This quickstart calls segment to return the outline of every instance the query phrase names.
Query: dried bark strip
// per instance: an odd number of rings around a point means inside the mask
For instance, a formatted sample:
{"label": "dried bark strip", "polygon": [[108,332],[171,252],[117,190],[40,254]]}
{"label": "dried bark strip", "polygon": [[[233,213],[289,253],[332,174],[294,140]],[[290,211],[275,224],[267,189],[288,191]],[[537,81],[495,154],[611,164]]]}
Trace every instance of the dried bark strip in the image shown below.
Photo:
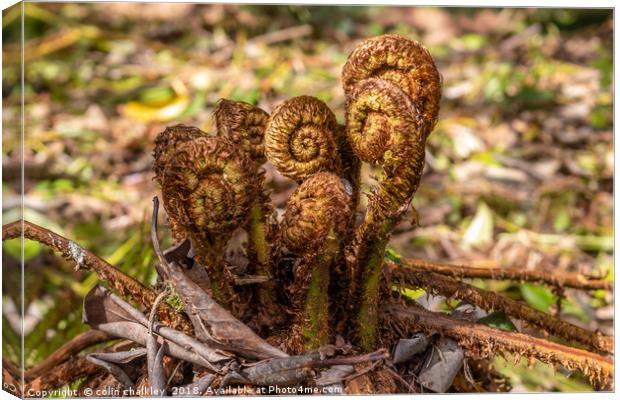
{"label": "dried bark strip", "polygon": [[611,290],[613,287],[613,282],[577,273],[563,272],[560,274],[541,271],[529,270],[523,270],[511,268],[483,268],[470,266],[462,264],[443,263],[417,259],[405,259],[401,261],[411,268],[433,272],[457,278],[476,278],[498,280],[508,280],[532,282],[555,286],[585,290]]}
{"label": "dried bark strip", "polygon": [[244,324],[235,318],[203,291],[183,273],[182,269],[175,262],[161,268],[169,268],[168,275],[179,296],[182,300],[189,315],[196,327],[196,337],[200,340],[215,347],[252,359],[257,359],[287,357],[287,354],[272,346],[252,331]]}
{"label": "dried bark strip", "polygon": [[[123,296],[129,296],[149,310],[156,297],[156,293],[135,279],[119,270],[102,259],[68,239],[36,224],[23,220],[23,234],[25,238],[41,243],[61,253],[63,257],[74,263],[76,269],[86,269],[96,273],[100,280],[109,282],[111,287]],[[193,329],[185,317],[173,310],[165,304],[161,304],[158,311],[158,316],[161,321],[174,328],[190,334]],[[2,237],[3,241],[22,237],[22,221],[16,221],[2,226]]]}
{"label": "dried bark strip", "polygon": [[394,304],[386,307],[384,317],[386,321],[394,320],[403,322],[416,331],[423,331],[429,334],[438,334],[449,337],[457,341],[466,351],[468,356],[475,358],[486,358],[496,355],[506,355],[511,353],[521,357],[534,358],[546,363],[564,367],[572,371],[581,371],[591,382],[606,386],[613,377],[614,364],[612,360],[598,354],[570,347],[522,334],[504,331],[483,325],[461,320],[454,320],[441,313],[432,312],[419,307],[408,307]]}
{"label": "dried bark strip", "polygon": [[[146,339],[148,335],[147,328],[137,323],[128,321],[126,322],[116,322],[104,323],[97,325],[98,328],[114,336],[121,338],[130,340],[142,346],[146,346]],[[194,349],[188,349],[169,340],[159,339],[167,344],[166,351],[169,356],[173,357],[208,368],[213,371],[217,371],[208,360],[202,356]]]}
{"label": "dried bark strip", "polygon": [[614,349],[612,337],[600,335],[556,318],[550,315],[531,308],[524,304],[504,297],[496,293],[477,288],[471,285],[437,273],[400,267],[393,263],[386,262],[397,284],[414,287],[418,287],[433,291],[449,298],[456,298],[464,300],[485,310],[500,310],[509,315],[528,322],[552,334],[567,340],[579,342],[595,350],[613,354]]}
{"label": "dried bark strip", "polygon": [[[113,361],[99,356],[104,355],[108,353],[92,353],[86,356],[86,359],[90,362],[103,368],[107,371],[126,389],[135,389],[135,384],[126,371],[119,364],[123,363],[123,364],[127,363],[127,359],[123,359],[127,354],[122,354]],[[145,352],[140,352],[140,357],[144,356]]]}
{"label": "dried bark strip", "polygon": [[150,384],[150,395],[154,397],[162,397],[166,395],[166,379],[164,363],[164,347],[166,346],[165,342],[160,345],[157,341],[156,337],[151,331],[147,338],[146,349],[147,347],[147,362],[148,380]]}
{"label": "dried bark strip", "polygon": [[[200,342],[193,337],[168,327],[158,322],[150,321],[139,311],[113,293],[107,290],[101,286],[97,286],[91,290],[85,299],[84,304],[85,305],[83,314],[86,322],[88,320],[88,316],[94,314],[88,310],[99,306],[103,309],[119,317],[123,312],[127,314],[119,322],[135,322],[147,329],[148,336],[154,332],[166,341],[170,342],[170,347],[173,343],[186,350],[191,349],[191,352],[209,362],[219,362],[228,360],[230,356],[216,349],[213,349],[205,344]],[[113,318],[105,322],[111,322],[115,321]],[[206,366],[212,368],[208,362]],[[92,307],[87,307],[90,303]]]}
{"label": "dried bark strip", "polygon": [[43,361],[24,372],[24,379],[27,381],[35,378],[46,373],[61,363],[85,349],[92,346],[106,341],[112,339],[110,335],[101,331],[93,329],[82,333],[76,336],[55,351]]}
{"label": "dried bark strip", "polygon": [[[120,337],[131,340],[146,347],[149,333],[149,321],[136,309],[101,286],[96,286],[87,295],[84,300],[83,317],[84,321],[92,327],[105,332],[115,337]],[[167,344],[166,349],[169,355],[195,363],[217,371],[210,363],[229,360],[228,356],[211,348],[192,337],[156,322],[153,326],[153,330]]]}

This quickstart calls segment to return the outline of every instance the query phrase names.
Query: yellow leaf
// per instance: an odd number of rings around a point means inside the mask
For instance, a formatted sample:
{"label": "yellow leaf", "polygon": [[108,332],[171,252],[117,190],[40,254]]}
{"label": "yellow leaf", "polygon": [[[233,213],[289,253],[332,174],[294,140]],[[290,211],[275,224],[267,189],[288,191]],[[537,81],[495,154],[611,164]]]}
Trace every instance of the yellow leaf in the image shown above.
{"label": "yellow leaf", "polygon": [[121,106],[119,112],[126,117],[141,122],[146,123],[154,121],[159,122],[165,122],[173,120],[180,116],[190,104],[190,100],[188,96],[179,96],[174,99],[165,105],[158,107],[146,105],[142,103],[133,101]]}

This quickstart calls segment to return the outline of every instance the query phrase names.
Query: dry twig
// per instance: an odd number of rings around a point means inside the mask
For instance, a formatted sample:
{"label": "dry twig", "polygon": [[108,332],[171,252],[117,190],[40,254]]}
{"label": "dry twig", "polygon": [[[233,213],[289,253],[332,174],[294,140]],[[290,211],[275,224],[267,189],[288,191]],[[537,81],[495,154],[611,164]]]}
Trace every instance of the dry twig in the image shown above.
{"label": "dry twig", "polygon": [[81,351],[96,344],[112,339],[110,335],[101,331],[92,329],[82,333],[74,337],[55,351],[43,361],[24,372],[24,379],[27,381],[47,373],[55,367]]}
{"label": "dry twig", "polygon": [[614,282],[577,273],[566,272],[558,273],[553,273],[541,271],[507,268],[485,268],[469,266],[464,264],[443,263],[417,259],[405,259],[401,262],[411,268],[425,271],[429,271],[457,278],[475,278],[499,280],[510,280],[540,283],[553,286],[579,289],[584,290],[611,290]]}

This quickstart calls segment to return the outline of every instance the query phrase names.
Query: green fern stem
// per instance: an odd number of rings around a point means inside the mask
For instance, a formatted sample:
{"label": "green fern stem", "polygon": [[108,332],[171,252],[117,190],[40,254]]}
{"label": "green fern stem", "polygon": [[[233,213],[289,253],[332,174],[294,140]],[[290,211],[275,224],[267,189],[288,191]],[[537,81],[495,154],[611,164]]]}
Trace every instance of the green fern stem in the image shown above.
{"label": "green fern stem", "polygon": [[311,269],[311,277],[306,298],[303,317],[303,333],[306,350],[316,349],[329,343],[329,299],[328,292],[330,281],[330,273],[331,267],[338,256],[341,246],[341,239],[332,229],[326,239],[324,245],[316,257]]}
{"label": "green fern stem", "polygon": [[361,255],[361,259],[363,267],[363,278],[361,302],[358,315],[358,325],[359,343],[362,348],[367,351],[371,351],[375,349],[377,339],[378,317],[378,303],[380,296],[380,289],[381,275],[385,252],[389,240],[390,234],[393,230],[397,222],[397,218],[387,218],[379,224],[379,228],[376,232],[375,238],[366,248],[365,254]]}
{"label": "green fern stem", "polygon": [[269,245],[267,221],[264,209],[264,203],[262,199],[256,202],[250,211],[249,220],[249,242],[256,261],[256,274],[267,277],[268,281],[258,286],[258,295],[259,309],[271,313],[275,311],[274,291],[275,287],[273,280],[273,274],[271,266],[271,249]]}

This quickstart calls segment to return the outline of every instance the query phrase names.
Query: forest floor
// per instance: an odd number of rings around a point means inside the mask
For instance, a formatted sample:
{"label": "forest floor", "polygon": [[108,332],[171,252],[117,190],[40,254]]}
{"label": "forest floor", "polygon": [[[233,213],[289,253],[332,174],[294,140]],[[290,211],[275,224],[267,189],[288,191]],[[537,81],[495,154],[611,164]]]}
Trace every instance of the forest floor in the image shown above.
{"label": "forest floor", "polygon": [[[287,98],[309,93],[330,105],[340,122],[344,122],[344,96],[339,75],[350,51],[361,39],[392,31],[420,41],[431,51],[443,78],[443,97],[438,125],[428,140],[425,172],[411,212],[397,228],[390,245],[390,255],[492,267],[499,266],[548,271],[574,271],[613,279],[613,172],[612,11],[600,10],[411,8],[121,4],[25,4],[25,177],[24,218],[68,237],[144,283],[153,284],[156,276],[149,232],[151,200],[158,190],[151,169],[154,137],[168,125],[182,123],[214,131],[212,112],[220,97],[253,102],[269,112]],[[26,366],[37,364],[66,341],[88,327],[81,322],[82,297],[97,283],[95,275],[78,272],[35,242],[26,242]],[[19,9],[15,7],[3,12],[3,224],[20,218],[19,187],[20,72]],[[591,330],[613,335],[613,296],[602,290],[587,293],[566,289],[559,311],[556,292],[535,284],[473,280],[473,284],[525,302],[542,312],[560,312],[561,318]],[[592,389],[579,374],[570,376],[538,362],[529,368],[518,368],[498,358],[495,362],[517,391],[576,391]],[[3,317],[3,355],[15,362],[18,357],[18,290],[19,240],[4,242]],[[267,182],[274,191],[273,204],[281,210],[296,185],[267,165]],[[406,293],[434,310],[449,310],[456,303],[418,291]],[[373,170],[364,167],[363,178],[371,183]],[[516,330],[528,332],[529,327],[514,322]]]}

